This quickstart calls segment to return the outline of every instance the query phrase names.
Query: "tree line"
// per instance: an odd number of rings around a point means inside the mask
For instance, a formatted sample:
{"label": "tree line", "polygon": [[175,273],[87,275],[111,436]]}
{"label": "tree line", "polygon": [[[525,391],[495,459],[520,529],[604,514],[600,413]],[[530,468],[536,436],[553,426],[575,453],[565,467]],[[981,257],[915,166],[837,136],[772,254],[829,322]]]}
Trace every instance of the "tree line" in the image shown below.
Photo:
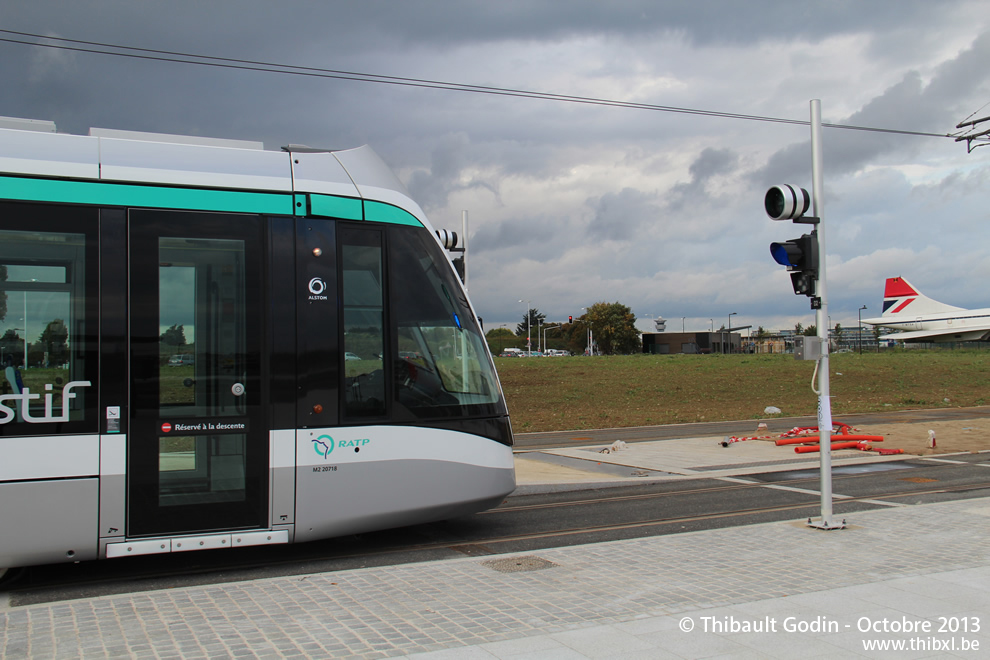
{"label": "tree line", "polygon": [[[68,340],[69,336],[68,329],[63,319],[54,319],[48,323],[36,341],[27,345],[27,355],[29,363],[33,366],[48,366],[65,364],[69,358]],[[0,354],[4,355],[3,362],[10,361],[13,366],[24,367],[24,357],[25,339],[21,337],[15,329],[7,329],[0,338]]]}
{"label": "tree line", "polygon": [[586,354],[588,347],[588,331],[590,330],[595,354],[609,355],[638,353],[642,351],[640,333],[635,327],[635,316],[629,307],[620,303],[597,302],[587,309],[583,315],[566,320],[548,322],[545,314],[534,308],[529,309],[513,332],[507,328],[495,328],[486,333],[490,349],[497,355],[506,348],[511,347],[527,350],[527,331],[531,340],[531,350],[537,351],[545,329],[546,348],[569,351],[576,355]]}

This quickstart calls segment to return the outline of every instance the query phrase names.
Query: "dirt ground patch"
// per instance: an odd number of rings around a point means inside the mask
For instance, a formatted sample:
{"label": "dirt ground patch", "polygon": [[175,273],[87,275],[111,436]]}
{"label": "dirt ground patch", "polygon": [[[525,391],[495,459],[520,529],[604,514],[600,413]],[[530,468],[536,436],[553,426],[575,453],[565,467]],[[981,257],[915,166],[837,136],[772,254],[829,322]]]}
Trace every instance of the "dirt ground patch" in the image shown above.
{"label": "dirt ground patch", "polygon": [[[985,420],[976,419],[972,420],[961,420],[897,424],[879,424],[854,426],[852,432],[858,434],[884,436],[884,441],[873,444],[876,449],[902,449],[905,454],[926,456],[952,453],[990,451],[990,424]],[[929,447],[929,429],[935,432],[936,445],[934,449]],[[833,441],[840,440],[836,436]]]}

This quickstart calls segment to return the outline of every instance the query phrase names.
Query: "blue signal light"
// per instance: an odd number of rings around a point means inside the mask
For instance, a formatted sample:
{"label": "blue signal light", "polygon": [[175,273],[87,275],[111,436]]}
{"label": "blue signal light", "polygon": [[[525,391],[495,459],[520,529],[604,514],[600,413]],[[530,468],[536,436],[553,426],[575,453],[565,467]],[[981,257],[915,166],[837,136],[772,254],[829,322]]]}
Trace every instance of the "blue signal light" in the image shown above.
{"label": "blue signal light", "polygon": [[773,258],[778,264],[786,266],[790,272],[795,294],[813,296],[817,285],[819,264],[817,233],[813,231],[810,233],[789,241],[770,243],[770,251]]}
{"label": "blue signal light", "polygon": [[790,267],[796,267],[802,255],[799,248],[791,242],[783,243],[771,243],[770,248],[771,254],[773,258],[778,264]]}

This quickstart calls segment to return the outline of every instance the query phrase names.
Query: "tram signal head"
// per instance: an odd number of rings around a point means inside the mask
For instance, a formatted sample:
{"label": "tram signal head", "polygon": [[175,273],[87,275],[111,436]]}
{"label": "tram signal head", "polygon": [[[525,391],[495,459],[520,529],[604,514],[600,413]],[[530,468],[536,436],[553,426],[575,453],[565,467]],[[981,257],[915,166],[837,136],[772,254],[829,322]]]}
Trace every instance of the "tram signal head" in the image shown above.
{"label": "tram signal head", "polygon": [[803,235],[799,238],[787,241],[771,243],[770,248],[771,255],[777,263],[786,266],[791,273],[792,285],[795,294],[814,297],[819,270],[819,257],[817,232],[813,231],[809,234]]}
{"label": "tram signal head", "polygon": [[801,217],[810,209],[811,197],[805,189],[787,184],[772,186],[765,194],[765,211],[772,220],[796,220]]}
{"label": "tram signal head", "polygon": [[463,255],[453,259],[452,262],[457,273],[462,282],[463,282],[465,278],[464,265],[464,257]]}
{"label": "tram signal head", "polygon": [[444,229],[440,229],[435,231],[438,238],[445,249],[450,250],[457,248],[458,240],[458,236],[456,232]]}

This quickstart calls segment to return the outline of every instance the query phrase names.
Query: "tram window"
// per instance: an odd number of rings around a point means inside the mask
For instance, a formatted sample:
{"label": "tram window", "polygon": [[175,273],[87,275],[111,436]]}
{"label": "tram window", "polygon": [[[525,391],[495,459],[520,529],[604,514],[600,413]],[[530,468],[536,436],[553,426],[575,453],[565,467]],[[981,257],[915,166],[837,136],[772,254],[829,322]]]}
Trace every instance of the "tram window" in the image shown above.
{"label": "tram window", "polygon": [[[246,337],[245,243],[240,239],[159,237],[158,296],[158,318],[159,340],[158,357],[159,411],[171,419],[180,418],[213,419],[245,415],[243,400],[231,390],[232,384],[243,380]],[[245,498],[245,435],[233,434],[159,437],[159,502],[163,506],[240,501]]]}
{"label": "tram window", "polygon": [[340,240],[342,280],[344,373],[344,414],[351,418],[381,416],[385,414],[385,386],[383,372],[383,359],[385,347],[382,237],[380,232],[342,227]]}
{"label": "tram window", "polygon": [[492,404],[498,401],[499,392],[492,366],[484,347],[482,336],[459,285],[455,282],[448,266],[440,261],[446,259],[429,235],[420,231],[395,227],[390,241],[392,272],[392,307],[397,328],[397,354],[393,374],[398,402],[418,415],[436,414],[438,407]]}
{"label": "tram window", "polygon": [[242,415],[242,400],[230,393],[230,383],[237,381],[243,369],[245,336],[244,242],[239,240],[162,237],[160,241],[158,277],[159,297],[159,405],[162,412],[171,415]]}
{"label": "tram window", "polygon": [[244,464],[245,440],[242,435],[226,436],[179,436],[159,438],[159,501],[162,506],[175,506],[221,502],[243,501],[245,497],[245,468]]}
{"label": "tram window", "polygon": [[[0,381],[0,420],[5,433],[32,433],[42,431],[37,425],[52,422],[64,423],[82,420],[92,380],[85,377],[86,325],[86,235],[82,233],[0,231],[0,368],[3,374]],[[20,397],[23,392],[30,396],[26,410]]]}

